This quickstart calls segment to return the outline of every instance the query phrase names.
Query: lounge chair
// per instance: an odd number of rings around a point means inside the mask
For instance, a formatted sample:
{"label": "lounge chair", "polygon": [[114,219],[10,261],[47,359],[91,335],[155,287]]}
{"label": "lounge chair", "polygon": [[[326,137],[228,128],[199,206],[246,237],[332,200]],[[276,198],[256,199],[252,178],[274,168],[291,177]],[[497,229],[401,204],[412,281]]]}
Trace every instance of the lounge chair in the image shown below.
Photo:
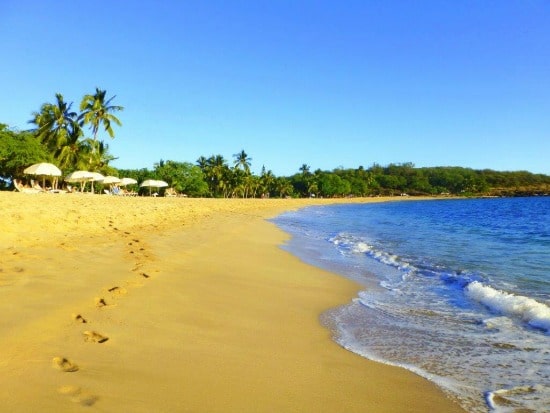
{"label": "lounge chair", "polygon": [[45,191],[40,185],[38,182],[38,181],[31,180],[32,188],[40,191],[45,192]]}
{"label": "lounge chair", "polygon": [[165,190],[165,192],[164,196],[167,197],[176,197],[177,195],[177,193],[175,189],[170,187]]}
{"label": "lounge chair", "polygon": [[38,193],[43,192],[41,188],[40,189],[36,188],[25,187],[19,180],[15,179],[14,178],[13,184],[17,191],[24,193]]}

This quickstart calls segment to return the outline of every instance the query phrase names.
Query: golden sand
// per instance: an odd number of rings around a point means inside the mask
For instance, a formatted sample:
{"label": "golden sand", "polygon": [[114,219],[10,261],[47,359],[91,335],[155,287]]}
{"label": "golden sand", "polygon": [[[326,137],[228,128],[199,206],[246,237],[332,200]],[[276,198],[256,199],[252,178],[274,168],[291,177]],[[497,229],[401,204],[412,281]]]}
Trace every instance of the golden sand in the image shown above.
{"label": "golden sand", "polygon": [[288,236],[264,219],[286,210],[335,201],[313,200],[226,200],[166,198],[132,198],[78,194],[38,194],[0,193],[0,248],[0,336],[3,340],[0,355],[0,405],[3,412],[74,412],[84,410],[106,412],[462,412],[431,383],[407,371],[371,362],[340,348],[330,339],[330,332],[319,324],[319,315],[327,309],[349,302],[360,286],[341,277],[307,265],[278,247]]}

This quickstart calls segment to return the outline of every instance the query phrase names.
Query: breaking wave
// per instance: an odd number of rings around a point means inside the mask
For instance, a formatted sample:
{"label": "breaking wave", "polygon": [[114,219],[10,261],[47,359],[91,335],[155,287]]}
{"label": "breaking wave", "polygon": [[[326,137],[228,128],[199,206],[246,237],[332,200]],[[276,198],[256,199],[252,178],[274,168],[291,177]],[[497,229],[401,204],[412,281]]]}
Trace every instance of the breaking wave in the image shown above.
{"label": "breaking wave", "polygon": [[531,326],[545,331],[550,333],[550,307],[531,298],[501,291],[490,286],[485,285],[477,281],[473,281],[466,286],[465,292],[468,297],[482,304],[491,310],[503,315],[513,317],[517,317]]}

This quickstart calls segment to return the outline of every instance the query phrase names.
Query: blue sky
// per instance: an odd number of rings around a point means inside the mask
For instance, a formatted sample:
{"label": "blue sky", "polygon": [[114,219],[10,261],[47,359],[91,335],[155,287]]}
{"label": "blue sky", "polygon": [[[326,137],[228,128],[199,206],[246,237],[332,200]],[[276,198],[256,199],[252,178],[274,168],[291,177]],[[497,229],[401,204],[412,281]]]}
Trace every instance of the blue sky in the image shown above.
{"label": "blue sky", "polygon": [[25,130],[30,116],[59,92],[77,108],[83,95],[94,92],[96,86],[106,90],[125,110],[118,115],[124,125],[117,129],[114,141],[103,135],[117,159],[113,165],[119,168],[150,168],[161,159],[194,162],[201,155],[221,154],[232,163],[232,155],[244,149],[252,159],[252,169],[258,174],[263,164],[277,175],[293,175],[304,162],[314,170],[408,162],[421,166],[458,166],[504,170],[522,170],[550,174],[550,2],[545,0],[501,1],[301,1],[297,0],[203,1],[67,1],[3,0],[0,4],[0,48],[2,52],[0,122]]}

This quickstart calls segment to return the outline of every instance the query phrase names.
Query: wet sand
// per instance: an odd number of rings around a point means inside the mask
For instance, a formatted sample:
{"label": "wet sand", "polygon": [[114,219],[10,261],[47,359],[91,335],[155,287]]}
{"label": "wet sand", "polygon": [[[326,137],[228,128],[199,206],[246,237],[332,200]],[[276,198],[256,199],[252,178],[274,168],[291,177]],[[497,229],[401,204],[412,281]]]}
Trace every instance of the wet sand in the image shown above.
{"label": "wet sand", "polygon": [[102,412],[422,412],[461,412],[435,385],[407,371],[371,362],[342,349],[331,340],[330,332],[319,324],[319,315],[325,310],[348,302],[360,287],[353,282],[306,264],[277,247],[289,237],[265,219],[287,210],[310,205],[346,201],[318,200],[228,200],[165,198],[132,198],[79,194],[38,194],[0,193],[0,249],[0,302],[2,349],[0,356],[0,404],[6,412],[68,412],[86,410]]}

